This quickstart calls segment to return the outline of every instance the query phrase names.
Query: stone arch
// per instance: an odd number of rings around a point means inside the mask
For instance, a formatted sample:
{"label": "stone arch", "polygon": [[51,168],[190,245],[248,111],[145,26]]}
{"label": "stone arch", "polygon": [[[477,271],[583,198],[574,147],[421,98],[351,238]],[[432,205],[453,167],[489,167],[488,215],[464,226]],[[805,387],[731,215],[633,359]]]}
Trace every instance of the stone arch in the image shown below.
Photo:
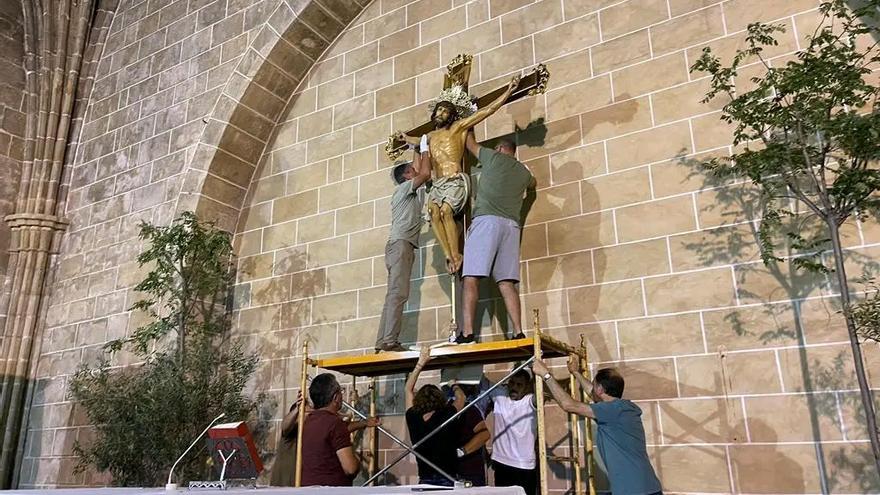
{"label": "stone arch", "polygon": [[189,164],[177,201],[176,212],[188,210],[197,212],[202,218],[213,220],[223,229],[234,232],[249,186],[274,130],[298,87],[315,64],[353,20],[370,4],[373,0],[287,0],[281,2],[257,35],[229,78],[219,97],[212,113],[205,121],[206,126]]}

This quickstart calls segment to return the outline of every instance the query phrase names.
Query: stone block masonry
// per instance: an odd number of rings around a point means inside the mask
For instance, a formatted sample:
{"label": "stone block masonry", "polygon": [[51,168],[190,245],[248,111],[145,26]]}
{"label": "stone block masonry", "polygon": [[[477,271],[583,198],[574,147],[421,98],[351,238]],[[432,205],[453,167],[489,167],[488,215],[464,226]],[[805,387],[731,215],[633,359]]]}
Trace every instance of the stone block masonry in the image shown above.
{"label": "stone block masonry", "polygon": [[[41,394],[35,399],[22,474],[26,487],[100,485],[109,480],[91,472],[74,476],[69,445],[92,434],[79,409],[65,399],[66,379],[79,364],[93,360],[102,342],[130,331],[143,317],[128,312],[137,278],[135,228],[140,219],[165,224],[183,207],[195,210],[234,232],[239,264],[235,309],[236,330],[263,359],[255,387],[267,390],[278,400],[277,419],[297,395],[298,350],[304,338],[319,354],[371,352],[386,282],[383,249],[388,230],[391,181],[382,148],[389,133],[423,120],[449,60],[461,51],[473,54],[472,91],[480,95],[516,72],[543,61],[552,73],[548,92],[504,108],[476,129],[480,141],[519,130],[519,156],[539,179],[538,199],[523,231],[522,291],[525,311],[540,308],[544,327],[554,336],[574,342],[584,333],[595,366],[618,365],[627,379],[626,395],[641,405],[653,463],[668,492],[751,493],[849,493],[880,490],[880,482],[858,459],[871,455],[858,406],[845,331],[833,305],[833,287],[825,278],[810,279],[764,269],[754,247],[754,215],[742,206],[751,191],[738,184],[712,184],[687,162],[730,153],[730,129],[718,123],[719,107],[699,104],[707,83],[704,76],[687,71],[705,45],[727,55],[742,44],[746,24],[760,19],[788,26],[769,58],[780,64],[801,46],[803,29],[816,23],[818,0],[375,0],[368,2],[321,0],[129,0],[121,3],[101,57],[70,176],[66,216],[71,222],[61,250],[40,363]],[[438,248],[426,226],[420,241],[403,337],[409,341],[438,341],[449,319],[449,284]],[[846,248],[877,260],[878,226],[855,223],[847,227]],[[505,316],[499,299],[487,292],[478,309],[484,339],[501,338]],[[399,376],[380,383],[381,405],[387,413],[402,412]],[[869,374],[876,381],[880,357],[876,345],[865,345]],[[552,465],[554,493],[566,490],[563,465]],[[394,470],[401,482],[415,481],[413,464]],[[382,444],[382,458],[397,454],[392,444]],[[389,417],[389,427],[403,435],[403,423]]]}
{"label": "stone block masonry", "polygon": [[[23,13],[21,7],[17,2],[5,2],[0,8],[0,189],[0,217],[14,212],[14,203],[18,190],[18,184],[24,151],[25,116],[24,109],[25,75],[23,64],[24,50]],[[6,280],[11,234],[8,225],[4,222],[0,227],[0,280]],[[0,328],[5,324],[8,301],[8,289],[5,285],[0,295]]]}

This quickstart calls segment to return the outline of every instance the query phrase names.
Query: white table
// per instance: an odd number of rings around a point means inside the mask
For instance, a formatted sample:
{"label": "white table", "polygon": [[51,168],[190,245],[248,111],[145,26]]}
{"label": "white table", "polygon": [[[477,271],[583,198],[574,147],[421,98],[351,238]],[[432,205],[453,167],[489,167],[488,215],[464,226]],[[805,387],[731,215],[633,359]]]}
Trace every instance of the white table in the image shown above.
{"label": "white table", "polygon": [[450,492],[465,493],[469,495],[526,495],[521,487],[480,487],[442,490],[436,491],[418,491],[413,488],[425,487],[429,485],[406,485],[408,486],[368,487],[318,487],[296,488],[263,487],[255,489],[208,490],[196,490],[190,491],[185,488],[180,488],[175,492],[167,492],[162,488],[94,488],[23,490],[3,491],[3,495],[9,494],[30,495],[44,494],[49,495],[160,495],[176,493],[182,495],[186,494],[225,495],[298,495],[302,494],[317,495],[368,495],[391,494],[440,495]]}

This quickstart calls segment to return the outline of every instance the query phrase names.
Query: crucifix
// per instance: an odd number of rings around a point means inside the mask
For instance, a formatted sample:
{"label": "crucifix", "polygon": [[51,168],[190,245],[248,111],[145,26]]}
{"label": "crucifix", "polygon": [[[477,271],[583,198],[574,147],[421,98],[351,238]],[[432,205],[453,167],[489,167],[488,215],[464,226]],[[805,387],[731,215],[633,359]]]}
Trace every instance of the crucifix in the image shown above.
{"label": "crucifix", "polygon": [[[434,175],[428,201],[431,224],[436,238],[445,253],[447,272],[456,279],[462,265],[461,232],[466,226],[470,196],[470,178],[464,163],[465,140],[468,132],[472,132],[473,127],[487,118],[504,105],[524,97],[544,93],[550,75],[544,64],[539,64],[527,77],[513,76],[508,84],[477,98],[468,94],[468,83],[473,56],[461,53],[448,64],[441,94],[430,103],[430,120],[406,132],[398,132],[390,137],[385,148],[386,153],[392,161],[405,151],[407,144],[417,144],[423,135],[428,135],[429,152]],[[456,280],[452,282],[452,330],[456,325]],[[461,228],[457,219],[462,219]]]}
{"label": "crucifix", "polygon": [[[473,56],[461,53],[448,64],[441,95],[430,102],[428,111],[432,113],[438,103],[446,98],[454,98],[456,103],[465,106],[464,98],[468,98],[465,104],[469,106],[468,115],[489,105],[507,90],[507,86],[503,86],[491,91],[480,97],[472,97],[467,94]],[[501,104],[511,103],[525,97],[544,93],[549,79],[549,72],[543,64],[538,64],[531,73],[521,78],[516,87]],[[435,130],[435,124],[432,119],[408,131],[390,136],[385,147],[386,154],[391,162],[406,151],[407,144],[417,142],[418,138]],[[460,91],[455,89],[455,85],[459,87]]]}

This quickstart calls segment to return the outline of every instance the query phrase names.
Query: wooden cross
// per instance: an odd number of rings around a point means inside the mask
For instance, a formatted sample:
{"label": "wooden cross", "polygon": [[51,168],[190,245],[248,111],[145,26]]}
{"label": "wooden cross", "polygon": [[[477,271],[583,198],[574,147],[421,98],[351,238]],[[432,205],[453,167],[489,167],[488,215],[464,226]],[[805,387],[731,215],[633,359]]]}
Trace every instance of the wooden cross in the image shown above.
{"label": "wooden cross", "polygon": [[[521,79],[519,85],[505,102],[507,104],[528,96],[544,93],[549,79],[549,72],[544,64],[538,64],[532,72]],[[447,70],[444,79],[443,89],[447,89],[457,84],[467,91],[473,56],[466,54],[458,54],[447,66]],[[390,161],[393,161],[406,151],[407,145],[404,141],[398,140],[391,135],[385,147],[385,151]],[[475,102],[478,109],[484,107],[498,97],[506,90],[506,86],[502,86],[484,95],[477,98]],[[434,130],[434,124],[429,120],[404,133],[410,136],[419,137]]]}
{"label": "wooden cross", "polygon": [[[522,78],[516,88],[512,91],[504,102],[506,104],[524,97],[544,93],[549,77],[549,73],[543,64],[539,64],[530,75]],[[459,86],[467,93],[470,72],[473,56],[466,54],[460,54],[447,65],[447,69],[444,79],[443,90],[448,89],[454,86]],[[461,282],[460,275],[460,270],[455,270],[451,283],[452,318],[448,328],[453,338],[456,333],[458,325],[457,320],[458,305],[457,298],[457,289]],[[407,142],[396,139],[393,134],[389,139],[385,149],[387,155],[392,162],[407,150]],[[508,86],[503,86],[476,99],[475,103],[478,109],[485,107],[496,100],[508,91]],[[458,230],[458,253],[462,252],[462,237],[460,233],[465,232],[470,221],[470,198],[467,198]],[[419,137],[429,133],[434,130],[434,123],[430,120],[404,133],[412,137]],[[466,162],[462,156],[461,170],[469,176]]]}

